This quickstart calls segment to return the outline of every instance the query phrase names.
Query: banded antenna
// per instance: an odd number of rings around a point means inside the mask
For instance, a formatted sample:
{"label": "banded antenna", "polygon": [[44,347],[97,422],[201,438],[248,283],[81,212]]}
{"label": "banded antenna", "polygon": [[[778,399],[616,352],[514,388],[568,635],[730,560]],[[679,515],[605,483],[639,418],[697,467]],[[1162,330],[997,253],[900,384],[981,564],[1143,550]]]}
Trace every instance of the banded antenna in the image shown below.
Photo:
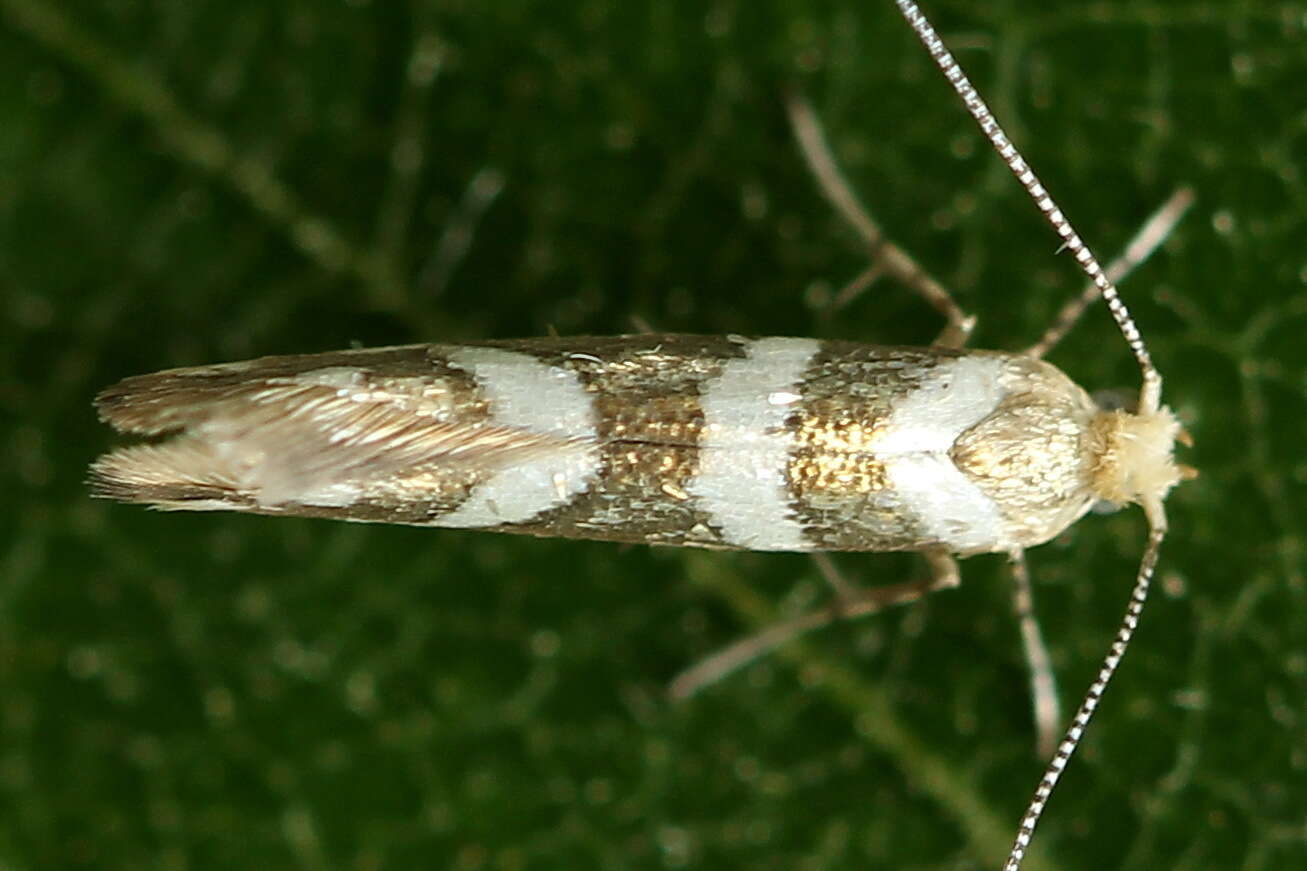
{"label": "banded antenna", "polygon": [[[1161,379],[1136,325],[1113,283],[1010,140],[925,16],[911,0],[896,0],[898,7],[991,144],[1027,192],[1099,292],[1141,369],[1142,383],[1137,413],[1143,417],[1170,413],[1161,407]],[[1161,500],[1169,484],[1157,494],[1140,499],[1149,523],[1149,534],[1127,610],[1102,665],[1048,765],[1025,812],[1003,871],[1018,871],[1049,798],[1081,738],[1139,623],[1167,526]]]}

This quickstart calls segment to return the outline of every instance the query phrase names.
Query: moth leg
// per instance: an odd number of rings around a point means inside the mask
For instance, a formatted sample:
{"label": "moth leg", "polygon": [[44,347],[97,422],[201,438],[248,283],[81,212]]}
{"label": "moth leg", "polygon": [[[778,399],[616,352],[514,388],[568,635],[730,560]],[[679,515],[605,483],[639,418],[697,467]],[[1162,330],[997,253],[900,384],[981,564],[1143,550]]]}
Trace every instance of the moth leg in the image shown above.
{"label": "moth leg", "polygon": [[[1108,264],[1104,271],[1109,281],[1115,285],[1146,260],[1169,236],[1195,199],[1192,188],[1179,188],[1145,222],[1120,255]],[[1059,312],[1052,323],[1036,343],[1023,352],[1028,355],[1041,359],[1070,331],[1089,306],[1102,297],[1094,282],[1088,282],[1079,296],[1068,301]]]}
{"label": "moth leg", "polygon": [[778,623],[711,654],[677,676],[668,687],[672,700],[681,701],[743,666],[808,632],[843,619],[865,616],[892,606],[912,602],[932,592],[958,586],[960,579],[956,561],[944,551],[926,551],[925,555],[931,574],[922,580],[863,589],[851,586],[842,576],[826,554],[812,554],[818,569],[835,590],[835,596],[830,605],[799,617]]}
{"label": "moth leg", "polygon": [[1029,670],[1033,715],[1037,736],[1036,751],[1040,759],[1051,758],[1061,736],[1060,709],[1057,686],[1049,655],[1034,611],[1032,590],[1028,568],[1022,550],[1015,550],[1010,555],[1013,578],[1013,596],[1014,612],[1018,620],[1025,656]]}
{"label": "moth leg", "polygon": [[804,159],[824,196],[869,249],[872,264],[839,292],[832,301],[829,311],[833,312],[846,305],[868,288],[883,274],[888,274],[915,292],[947,319],[947,325],[933,344],[946,347],[962,347],[975,327],[976,318],[964,312],[947,289],[932,277],[903,249],[888,239],[857,198],[838,167],[812,106],[801,94],[791,91],[786,94],[785,101],[790,123]]}

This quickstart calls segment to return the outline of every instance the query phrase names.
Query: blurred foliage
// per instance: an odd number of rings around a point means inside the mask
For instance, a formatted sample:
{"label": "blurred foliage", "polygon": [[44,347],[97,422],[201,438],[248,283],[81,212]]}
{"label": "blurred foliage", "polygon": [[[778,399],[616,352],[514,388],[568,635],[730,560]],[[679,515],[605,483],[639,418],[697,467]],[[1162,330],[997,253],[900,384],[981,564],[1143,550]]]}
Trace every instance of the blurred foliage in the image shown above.
{"label": "blurred foliage", "polygon": [[[0,434],[6,454],[0,561],[0,862],[6,868],[996,868],[1038,775],[1021,653],[1001,559],[968,560],[962,587],[914,607],[821,632],[674,707],[664,699],[666,681],[709,651],[824,596],[812,564],[801,557],[691,553],[423,530],[214,515],[167,515],[89,501],[81,482],[87,462],[114,441],[91,412],[93,393],[126,374],[242,357],[434,339],[661,330],[813,335],[895,343],[928,342],[939,322],[914,297],[885,282],[833,318],[820,307],[866,260],[814,189],[787,131],[779,96],[791,85],[812,97],[854,185],[887,228],[981,316],[978,345],[1016,349],[1031,341],[1081,281],[887,2],[621,2],[0,0]],[[1305,5],[1238,2],[947,2],[926,9],[1087,240],[1107,255],[1179,184],[1193,184],[1200,200],[1168,245],[1123,288],[1197,443],[1185,456],[1203,475],[1174,493],[1159,588],[1136,642],[1041,826],[1033,869],[1280,869],[1307,863],[1303,553],[1307,364]],[[1138,510],[1088,518],[1029,558],[1067,710],[1095,672],[1123,608],[1144,532]],[[1136,385],[1138,375],[1104,312],[1093,312],[1053,358],[1090,389]],[[899,580],[922,568],[911,558],[860,556],[840,563],[864,582]]]}

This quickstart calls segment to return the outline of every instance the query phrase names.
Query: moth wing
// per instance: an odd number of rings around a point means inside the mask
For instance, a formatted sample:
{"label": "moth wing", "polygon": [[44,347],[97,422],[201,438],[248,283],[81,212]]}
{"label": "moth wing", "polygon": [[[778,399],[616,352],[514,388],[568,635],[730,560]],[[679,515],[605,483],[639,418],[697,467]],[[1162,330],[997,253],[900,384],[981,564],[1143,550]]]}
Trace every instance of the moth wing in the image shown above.
{"label": "moth wing", "polygon": [[358,371],[319,367],[308,373],[228,377],[230,367],[207,367],[193,370],[173,370],[128,379],[106,390],[96,401],[103,419],[121,431],[165,437],[159,442],[117,448],[92,464],[90,476],[94,495],[174,509],[255,509],[289,503],[322,506],[343,505],[380,482],[428,478],[455,479],[527,462],[555,452],[585,449],[587,439],[496,424],[475,393],[430,376],[390,377],[359,383]]}

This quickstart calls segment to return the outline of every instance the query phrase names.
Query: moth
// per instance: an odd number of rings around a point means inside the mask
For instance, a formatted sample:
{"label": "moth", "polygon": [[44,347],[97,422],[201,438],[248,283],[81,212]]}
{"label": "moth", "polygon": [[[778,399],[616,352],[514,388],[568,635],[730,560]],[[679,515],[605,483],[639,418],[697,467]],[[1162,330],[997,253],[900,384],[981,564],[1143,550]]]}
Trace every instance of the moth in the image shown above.
{"label": "moth", "polygon": [[649,334],[366,349],[173,370],[128,379],[102,393],[97,403],[104,419],[122,432],[171,436],[161,443],[123,447],[98,460],[91,471],[97,494],[176,510],[230,510],[656,544],[773,551],[940,551],[960,555],[1023,549],[1050,540],[1099,501],[1146,502],[1176,478],[1165,445],[1178,427],[1171,415],[1099,410],[1087,393],[1051,364],[1027,355],[945,348],[882,347],[800,338],[758,338]]}
{"label": "moth", "polygon": [[[1104,299],[1142,370],[1142,389],[1134,409],[1106,409],[1042,356],[1093,296],[1072,304],[1042,343],[1023,353],[964,348],[974,321],[877,229],[847,192],[806,105],[791,99],[791,118],[818,180],[889,271],[903,278],[946,315],[950,324],[932,347],[890,347],[801,338],[653,334],[419,345],[273,357],[130,377],[99,394],[98,413],[113,429],[154,440],[118,448],[94,462],[90,475],[94,495],[171,510],[223,510],[693,547],[769,551],[922,551],[934,570],[927,582],[868,594],[867,610],[958,582],[954,557],[993,552],[1014,556],[1055,537],[1097,504],[1141,504],[1151,528],[1128,611],[1101,671],[1056,750],[1019,830],[1006,867],[1018,869],[1043,807],[1083,732],[1136,627],[1166,528],[1163,500],[1188,471],[1173,459],[1174,444],[1187,438],[1173,413],[1161,403],[1161,378],[1111,280],[1037,180],[915,4],[899,0],[899,7],[985,133]],[[1138,262],[1165,232],[1154,224],[1112,272]],[[1185,203],[1176,202],[1158,220],[1172,223]]]}

